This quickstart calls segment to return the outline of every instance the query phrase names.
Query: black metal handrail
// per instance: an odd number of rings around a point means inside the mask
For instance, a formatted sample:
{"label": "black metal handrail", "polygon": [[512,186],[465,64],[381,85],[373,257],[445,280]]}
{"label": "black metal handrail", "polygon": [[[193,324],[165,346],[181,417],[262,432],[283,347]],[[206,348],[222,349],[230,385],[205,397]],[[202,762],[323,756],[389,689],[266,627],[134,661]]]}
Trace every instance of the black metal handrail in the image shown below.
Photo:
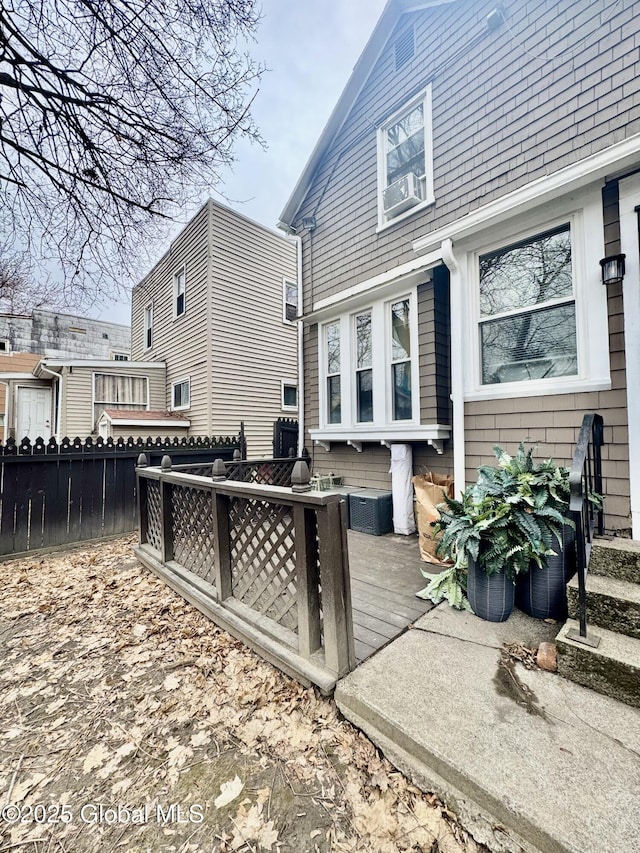
{"label": "black metal handrail", "polygon": [[602,535],[604,531],[604,514],[601,500],[602,494],[602,477],[601,448],[604,444],[603,437],[604,422],[601,414],[589,413],[584,416],[570,471],[570,498],[569,509],[570,515],[576,526],[576,569],[578,574],[580,638],[583,642],[587,641],[586,582],[589,559],[594,532]]}

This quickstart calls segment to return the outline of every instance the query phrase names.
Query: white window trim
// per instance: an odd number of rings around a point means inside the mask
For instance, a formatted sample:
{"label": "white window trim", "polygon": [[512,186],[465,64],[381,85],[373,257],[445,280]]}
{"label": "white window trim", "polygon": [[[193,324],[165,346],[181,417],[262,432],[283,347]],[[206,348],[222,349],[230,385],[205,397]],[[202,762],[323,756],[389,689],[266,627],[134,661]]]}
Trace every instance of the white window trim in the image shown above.
{"label": "white window trim", "polygon": [[[173,319],[175,320],[179,319],[185,315],[187,307],[186,294],[186,264],[182,264],[173,274]],[[183,290],[183,310],[179,315],[177,312],[178,288],[178,282],[181,275],[183,276],[184,289]]]}
{"label": "white window trim", "polygon": [[[408,102],[400,109],[395,112],[377,129],[377,188],[378,222],[376,233],[383,231],[425,209],[435,202],[433,168],[432,96],[431,83],[425,90]],[[406,113],[418,106],[422,101],[423,105],[425,148],[425,200],[397,216],[387,219],[383,206],[383,192],[386,187],[386,152],[385,133],[388,128],[396,122]]]}
{"label": "white window trim", "polygon": [[[129,351],[119,350],[110,350],[110,360],[115,361],[130,361],[131,359]],[[125,358],[118,358],[118,356],[125,356]]]}
{"label": "white window trim", "polygon": [[[188,410],[191,406],[191,381],[190,376],[187,376],[172,382],[171,385],[171,404],[170,411],[181,411]],[[188,403],[183,405],[177,406],[174,405],[174,396],[175,388],[183,383],[187,383],[188,387]]]}
{"label": "white window trim", "polygon": [[[349,313],[335,316],[319,326],[319,430],[313,432],[328,438],[362,434],[364,441],[366,435],[381,436],[397,436],[420,428],[420,392],[417,288],[414,287]],[[407,298],[410,302],[412,419],[392,420],[391,353],[391,326],[390,305]],[[355,370],[355,316],[371,311],[372,327],[373,421],[358,422]],[[326,326],[340,321],[341,370],[341,408],[342,420],[340,424],[330,424],[328,420],[327,403],[327,377]]]}
{"label": "white window trim", "polygon": [[[290,326],[296,325],[297,321],[287,319],[286,312],[287,304],[294,304],[287,301],[286,294],[287,285],[295,289],[297,296],[298,292],[298,288],[297,283],[290,279],[283,277],[282,282],[282,315],[283,323]],[[296,300],[296,314],[299,314],[299,307]]]}
{"label": "white window trim", "polygon": [[[143,351],[147,351],[153,348],[154,342],[154,304],[152,302],[145,305],[143,312]],[[151,331],[151,343],[149,347],[147,344],[148,332],[149,328]]]}
{"label": "white window trim", "polygon": [[298,411],[298,402],[295,406],[285,405],[284,390],[285,386],[290,387],[294,387],[296,390],[296,402],[298,399],[298,386],[296,381],[284,380],[284,378],[281,382],[281,411],[296,412]]}
{"label": "white window trim", "polygon": [[[611,385],[610,375],[606,291],[601,282],[599,260],[604,254],[601,196],[599,189],[555,203],[552,207],[537,211],[509,227],[505,223],[490,232],[481,245],[460,246],[457,253],[458,261],[466,269],[468,285],[463,358],[464,400],[471,401],[550,395],[609,389]],[[567,223],[570,227],[572,252],[573,297],[575,301],[578,375],[482,385],[480,328],[479,257],[520,241],[532,238]]]}

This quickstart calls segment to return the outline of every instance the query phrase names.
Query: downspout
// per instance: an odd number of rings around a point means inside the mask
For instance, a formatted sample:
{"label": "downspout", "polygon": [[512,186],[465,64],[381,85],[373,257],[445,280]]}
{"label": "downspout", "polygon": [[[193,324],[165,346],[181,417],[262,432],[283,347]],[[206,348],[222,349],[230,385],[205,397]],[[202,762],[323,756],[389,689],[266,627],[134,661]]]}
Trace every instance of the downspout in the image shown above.
{"label": "downspout", "polygon": [[463,332],[463,280],[462,271],[453,253],[452,239],[448,238],[441,243],[441,256],[450,273],[450,306],[451,328],[450,332],[451,356],[451,398],[453,406],[454,492],[457,497],[464,491],[466,484],[464,405]]}
{"label": "downspout", "polygon": [[62,400],[62,376],[59,374],[40,364],[40,371],[47,374],[57,381],[57,394],[55,420],[55,438],[57,443],[60,444],[61,440],[60,432]]}
{"label": "downspout", "polygon": [[[304,448],[305,414],[304,378],[303,347],[303,320],[297,320],[297,344],[298,372],[298,456],[300,457]],[[297,274],[298,308],[299,313],[303,313],[302,262],[302,237],[298,235],[292,235],[296,245],[297,254],[296,258]]]}
{"label": "downspout", "polygon": [[10,409],[10,381],[2,381],[0,384],[3,384],[5,387],[5,407],[4,416],[5,420],[3,430],[3,443],[6,443],[8,436],[9,423]]}

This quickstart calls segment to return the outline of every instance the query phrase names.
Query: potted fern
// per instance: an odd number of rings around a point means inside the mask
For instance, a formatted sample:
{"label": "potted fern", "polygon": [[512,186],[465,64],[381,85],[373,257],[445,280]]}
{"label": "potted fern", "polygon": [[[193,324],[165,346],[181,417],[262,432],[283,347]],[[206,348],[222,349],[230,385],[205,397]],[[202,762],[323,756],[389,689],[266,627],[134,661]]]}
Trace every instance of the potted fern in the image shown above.
{"label": "potted fern", "polygon": [[[493,447],[499,466],[480,466],[477,481],[466,489],[459,501],[446,498],[434,530],[442,532],[437,553],[454,560],[456,568],[468,567],[467,596],[474,613],[490,621],[503,621],[508,618],[514,603],[517,583],[528,574],[539,571],[549,577],[549,559],[565,549],[565,528],[574,526],[566,516],[569,494],[568,471],[549,460],[535,465],[532,450],[526,451],[521,443],[517,453],[513,458],[500,448]],[[561,584],[557,583],[553,564],[554,612],[565,602],[566,608],[565,571],[561,572]],[[518,606],[527,611],[526,591],[518,597]],[[538,617],[537,604],[532,609]]]}

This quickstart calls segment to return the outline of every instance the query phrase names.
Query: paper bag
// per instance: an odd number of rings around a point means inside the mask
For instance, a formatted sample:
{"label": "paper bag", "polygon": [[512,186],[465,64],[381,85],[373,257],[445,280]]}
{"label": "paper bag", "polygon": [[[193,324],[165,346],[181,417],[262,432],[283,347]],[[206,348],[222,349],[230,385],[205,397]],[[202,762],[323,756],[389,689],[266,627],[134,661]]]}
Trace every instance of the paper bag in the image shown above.
{"label": "paper bag", "polygon": [[454,476],[428,472],[412,478],[415,494],[417,523],[419,536],[419,544],[421,559],[426,562],[438,565],[449,565],[449,562],[438,557],[435,552],[439,540],[434,536],[431,524],[439,519],[440,515],[436,507],[444,501],[444,496],[453,497],[454,491]]}

